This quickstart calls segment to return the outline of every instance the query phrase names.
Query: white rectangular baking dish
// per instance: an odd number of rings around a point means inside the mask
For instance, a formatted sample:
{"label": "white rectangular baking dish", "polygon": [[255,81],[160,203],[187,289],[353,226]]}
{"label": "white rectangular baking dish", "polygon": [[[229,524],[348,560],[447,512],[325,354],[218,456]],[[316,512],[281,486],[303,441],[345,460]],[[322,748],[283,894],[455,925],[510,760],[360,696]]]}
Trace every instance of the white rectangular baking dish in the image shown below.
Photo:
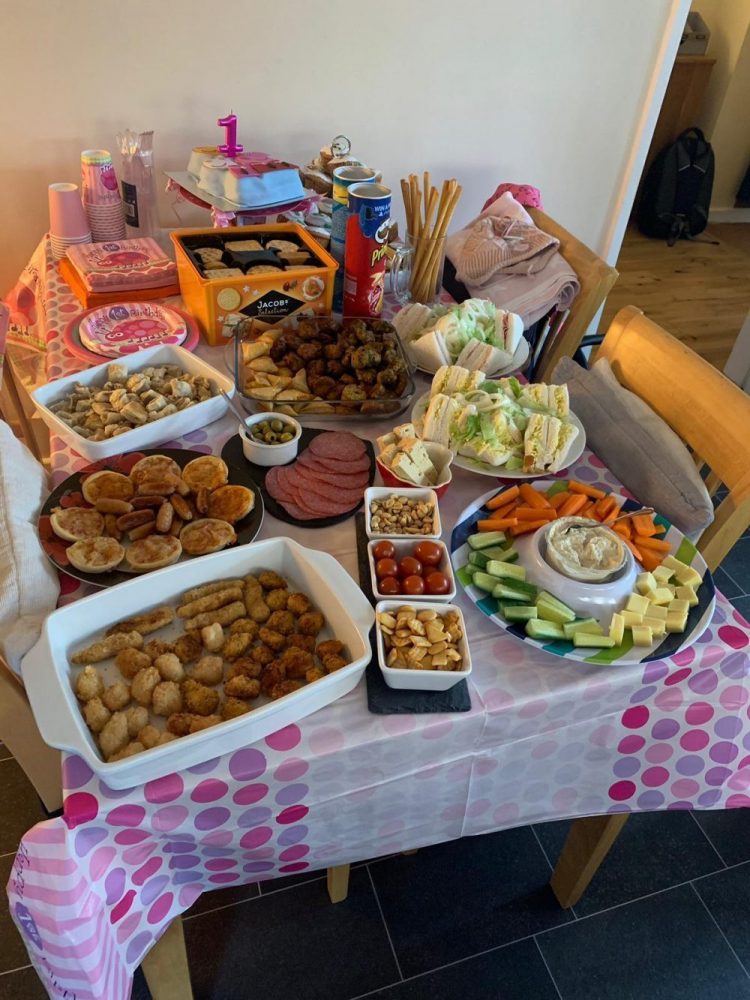
{"label": "white rectangular baking dish", "polygon": [[[458,642],[458,649],[462,657],[464,670],[456,671],[422,670],[394,668],[386,666],[386,655],[382,631],[379,624],[376,625],[378,663],[385,682],[389,687],[397,689],[436,691],[447,691],[461,680],[470,677],[472,665],[464,618],[460,608],[456,605],[422,602],[414,605],[418,611],[433,610],[441,615],[449,611],[457,612],[464,637]],[[402,606],[410,604],[410,597],[398,598],[379,602],[376,606],[376,615],[386,612],[395,612]]]}
{"label": "white rectangular baking dish", "polygon": [[[79,454],[93,461],[130,451],[151,448],[205,426],[222,417],[227,409],[228,403],[220,393],[221,388],[231,397],[235,392],[234,381],[188,351],[176,345],[162,345],[140,351],[102,364],[49,383],[33,391],[31,397],[41,417],[53,433],[57,434]],[[48,406],[69,393],[77,382],[86,385],[103,385],[107,380],[107,368],[110,363],[122,364],[132,373],[152,365],[170,364],[177,365],[187,373],[201,375],[213,382],[218,395],[186,409],[102,441],[92,441],[82,436],[66,424],[50,410]]]}
{"label": "white rectangular baking dish", "polygon": [[[359,681],[372,656],[369,634],[375,619],[372,607],[348,573],[331,555],[303,547],[289,538],[273,538],[166,568],[149,574],[147,586],[138,578],[83,599],[53,612],[47,619],[40,639],[22,661],[23,679],[40,732],[48,745],[80,755],[113,789],[133,787],[253,743],[310,714],[349,692]],[[338,638],[346,645],[351,661],[347,666],[280,699],[263,704],[243,716],[117,762],[104,762],[81,714],[70,680],[81,668],[69,666],[69,655],[103,635],[109,625],[155,606],[174,602],[184,590],[213,580],[243,576],[263,569],[275,570],[312,599],[326,618],[326,627],[320,638]],[[146,638],[162,637],[160,631]]]}

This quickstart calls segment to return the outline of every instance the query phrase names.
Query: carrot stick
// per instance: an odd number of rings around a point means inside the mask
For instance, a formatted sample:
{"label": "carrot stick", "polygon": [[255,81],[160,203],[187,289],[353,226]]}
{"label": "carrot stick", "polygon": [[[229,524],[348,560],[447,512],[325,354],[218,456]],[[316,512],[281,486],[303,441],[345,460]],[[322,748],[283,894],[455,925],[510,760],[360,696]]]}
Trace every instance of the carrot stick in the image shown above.
{"label": "carrot stick", "polygon": [[532,532],[549,523],[547,520],[540,520],[533,522],[520,522],[514,527],[510,529],[510,533],[515,537],[519,535]]}
{"label": "carrot stick", "polygon": [[520,497],[525,501],[526,505],[538,509],[551,508],[550,502],[543,493],[536,491],[529,483],[522,483],[519,488]]}
{"label": "carrot stick", "polygon": [[657,552],[665,553],[669,553],[672,547],[669,542],[652,537],[636,534],[634,540],[635,544],[640,548],[645,549],[650,549]]}
{"label": "carrot stick", "polygon": [[550,505],[557,511],[566,501],[571,495],[568,491],[562,491],[549,498]]}
{"label": "carrot stick", "polygon": [[515,485],[503,491],[502,491],[492,498],[486,505],[488,509],[493,511],[505,506],[508,503],[517,499],[519,495],[519,487]]}
{"label": "carrot stick", "polygon": [[554,509],[544,510],[528,507],[519,507],[515,509],[514,516],[520,521],[553,520],[558,516]]}
{"label": "carrot stick", "polygon": [[654,528],[653,535],[660,535],[665,533],[666,529],[664,525],[654,523]]}
{"label": "carrot stick", "polygon": [[648,537],[654,534],[654,524],[651,516],[642,514],[640,515],[633,515],[631,519],[635,530],[636,534],[641,536]]}
{"label": "carrot stick", "polygon": [[591,500],[584,504],[584,505],[581,509],[580,513],[587,513],[593,510],[595,505],[593,500],[592,502]]}
{"label": "carrot stick", "polygon": [[628,541],[631,537],[631,530],[628,522],[620,522],[611,526],[613,531],[617,532],[622,537]]}
{"label": "carrot stick", "polygon": [[651,571],[661,564],[662,559],[661,554],[644,548],[641,553],[641,562],[645,570]]}
{"label": "carrot stick", "polygon": [[573,494],[568,499],[558,510],[558,517],[571,516],[577,514],[586,504],[587,500],[585,495],[581,494]]}
{"label": "carrot stick", "polygon": [[504,518],[500,519],[493,518],[489,519],[481,519],[477,521],[477,527],[480,532],[489,531],[503,531],[516,526],[519,521],[515,518]]}
{"label": "carrot stick", "polygon": [[568,491],[596,499],[602,499],[607,495],[604,491],[573,480],[570,480],[568,484]]}
{"label": "carrot stick", "polygon": [[635,557],[639,562],[643,561],[642,555],[639,549],[628,539],[624,538],[623,540],[624,542],[632,552]]}
{"label": "carrot stick", "polygon": [[615,498],[611,496],[598,500],[596,507],[597,513],[601,515],[605,519],[610,514],[612,509],[617,506]]}

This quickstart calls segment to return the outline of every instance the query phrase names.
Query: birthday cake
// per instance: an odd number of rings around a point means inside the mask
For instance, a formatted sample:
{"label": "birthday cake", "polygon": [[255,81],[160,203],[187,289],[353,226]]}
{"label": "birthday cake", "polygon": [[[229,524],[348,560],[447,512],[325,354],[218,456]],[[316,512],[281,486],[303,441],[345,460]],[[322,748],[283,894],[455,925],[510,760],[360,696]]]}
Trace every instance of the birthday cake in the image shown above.
{"label": "birthday cake", "polygon": [[188,172],[197,182],[198,187],[215,197],[219,197],[245,208],[268,206],[299,200],[305,196],[298,168],[292,164],[272,158],[266,154],[257,152],[239,153],[230,158],[221,154],[218,147],[197,147],[192,150],[188,165]]}

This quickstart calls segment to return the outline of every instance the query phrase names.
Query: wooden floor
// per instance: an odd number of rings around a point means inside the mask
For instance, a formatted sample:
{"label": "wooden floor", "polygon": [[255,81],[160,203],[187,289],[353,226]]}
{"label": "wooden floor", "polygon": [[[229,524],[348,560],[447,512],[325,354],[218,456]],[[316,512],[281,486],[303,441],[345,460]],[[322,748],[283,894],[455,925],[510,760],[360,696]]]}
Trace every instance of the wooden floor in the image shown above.
{"label": "wooden floor", "polygon": [[719,368],[723,368],[740,328],[750,311],[750,224],[722,224],[710,226],[702,236],[719,241],[719,245],[684,240],[670,248],[662,241],[644,237],[634,227],[627,230],[617,265],[620,275],[606,302],[601,329],[605,331],[615,313],[624,306],[633,304],[644,310],[647,315]]}

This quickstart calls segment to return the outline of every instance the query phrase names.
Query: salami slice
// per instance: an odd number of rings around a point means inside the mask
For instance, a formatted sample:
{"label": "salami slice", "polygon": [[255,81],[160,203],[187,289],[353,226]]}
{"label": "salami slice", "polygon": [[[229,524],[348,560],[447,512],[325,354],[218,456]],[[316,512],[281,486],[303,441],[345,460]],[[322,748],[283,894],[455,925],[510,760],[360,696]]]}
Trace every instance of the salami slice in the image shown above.
{"label": "salami slice", "polygon": [[308,506],[308,498],[311,494],[327,503],[330,508],[343,506],[346,510],[363,499],[363,489],[343,489],[339,487],[321,482],[313,477],[307,478],[303,470],[296,470],[295,477],[291,482],[299,495],[303,506]]}
{"label": "salami slice", "polygon": [[313,454],[322,458],[334,458],[343,461],[355,459],[367,454],[364,443],[354,435],[348,432],[326,432],[317,436],[310,442],[309,449]]}
{"label": "salami slice", "polygon": [[365,472],[369,474],[371,466],[370,458],[366,453],[359,458],[348,460],[333,459],[320,458],[315,455],[315,460],[321,469],[337,473],[358,473]]}
{"label": "salami slice", "polygon": [[315,464],[303,463],[300,459],[295,468],[303,478],[315,480],[323,484],[340,488],[346,490],[364,490],[369,483],[369,476],[365,473],[342,473],[330,472]]}
{"label": "salami slice", "polygon": [[297,520],[303,521],[310,520],[318,520],[321,516],[320,514],[304,510],[295,503],[291,501],[283,501],[279,500],[280,505],[286,510],[289,515]]}
{"label": "salami slice", "polygon": [[280,467],[272,467],[268,472],[265,479],[265,483],[266,489],[269,495],[278,501],[283,503],[286,500],[292,500],[293,496],[289,492],[279,480]]}

